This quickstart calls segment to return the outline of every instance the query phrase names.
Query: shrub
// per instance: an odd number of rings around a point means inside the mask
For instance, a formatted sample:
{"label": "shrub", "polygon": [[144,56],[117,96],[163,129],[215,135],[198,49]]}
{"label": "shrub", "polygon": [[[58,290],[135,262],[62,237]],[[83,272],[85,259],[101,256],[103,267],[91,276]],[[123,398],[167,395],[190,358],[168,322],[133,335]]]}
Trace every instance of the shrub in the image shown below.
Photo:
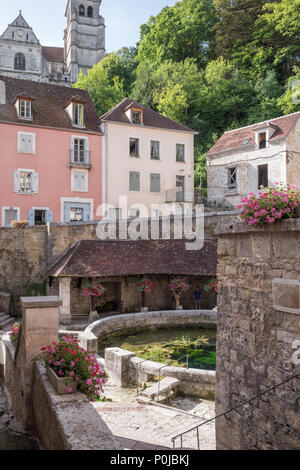
{"label": "shrub", "polygon": [[237,205],[237,209],[241,209],[240,216],[242,222],[252,226],[268,225],[283,219],[294,218],[296,217],[296,208],[300,206],[300,194],[294,186],[286,185],[275,183],[276,187],[272,188],[266,188],[257,196],[251,193],[246,197],[241,200],[241,203]]}
{"label": "shrub", "polygon": [[78,341],[70,336],[65,336],[60,339],[58,344],[54,342],[51,346],[43,347],[41,350],[44,357],[43,361],[45,365],[53,369],[58,376],[66,378],[66,391],[70,393],[72,392],[69,386],[71,378],[77,381],[79,390],[86,395],[92,402],[100,398],[100,394],[103,393],[103,386],[105,382],[105,372],[101,370],[97,362],[95,355],[89,353],[78,345]]}

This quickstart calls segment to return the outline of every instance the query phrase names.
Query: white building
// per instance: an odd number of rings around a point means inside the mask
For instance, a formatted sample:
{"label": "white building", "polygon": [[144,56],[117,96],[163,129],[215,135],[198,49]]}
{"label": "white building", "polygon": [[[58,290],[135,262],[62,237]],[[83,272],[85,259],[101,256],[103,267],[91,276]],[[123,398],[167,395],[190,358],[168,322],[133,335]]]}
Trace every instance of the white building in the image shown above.
{"label": "white building", "polygon": [[275,182],[281,182],[285,184],[290,184],[300,187],[300,112],[257,124],[227,132],[217,141],[207,154],[208,188],[208,202],[235,206],[243,197],[251,192],[257,194],[262,187],[273,186]]}
{"label": "white building", "polygon": [[16,19],[11,23],[0,37],[0,75],[30,80],[49,82],[54,82],[65,85],[76,82],[80,69],[85,73],[105,56],[105,25],[103,17],[98,14],[102,0],[68,0],[66,9],[67,27],[64,33],[64,47],[46,47],[41,45],[39,40],[32,29],[24,19],[21,11]]}
{"label": "white building", "polygon": [[[162,214],[161,205],[178,203],[191,206],[194,201],[194,137],[197,133],[189,128],[177,123],[166,117],[127,98],[101,117],[103,136],[102,195],[103,203],[112,205],[107,215],[114,217],[121,218],[152,215],[157,216]],[[127,208],[121,203],[120,196],[126,196],[128,204]]]}

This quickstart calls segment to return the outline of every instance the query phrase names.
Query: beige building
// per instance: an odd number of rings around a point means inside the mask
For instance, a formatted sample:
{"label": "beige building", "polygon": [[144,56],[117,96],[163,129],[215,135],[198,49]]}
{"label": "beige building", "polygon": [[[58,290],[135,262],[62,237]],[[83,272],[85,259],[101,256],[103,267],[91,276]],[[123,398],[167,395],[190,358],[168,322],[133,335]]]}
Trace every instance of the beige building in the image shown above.
{"label": "beige building", "polygon": [[219,203],[234,206],[240,202],[241,198],[251,192],[257,195],[261,187],[274,186],[274,182],[281,182],[285,184],[291,184],[300,187],[300,112],[261,123],[227,132],[220,138],[207,154],[208,186],[208,200],[212,203]]}
{"label": "beige building", "polygon": [[160,114],[129,99],[125,99],[101,118],[103,135],[103,192],[102,197],[103,203],[111,206],[107,211],[106,215],[112,218],[142,217],[164,215],[162,206],[168,207],[176,202],[183,206],[191,206],[194,201],[194,137],[197,133],[189,128],[173,121]]}

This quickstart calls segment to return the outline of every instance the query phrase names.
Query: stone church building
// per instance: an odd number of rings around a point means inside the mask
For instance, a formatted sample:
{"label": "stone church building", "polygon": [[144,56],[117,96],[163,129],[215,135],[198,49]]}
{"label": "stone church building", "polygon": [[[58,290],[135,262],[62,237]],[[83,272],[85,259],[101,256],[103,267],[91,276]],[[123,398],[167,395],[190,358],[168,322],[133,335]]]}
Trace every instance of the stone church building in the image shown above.
{"label": "stone church building", "polygon": [[76,81],[80,70],[85,73],[105,57],[105,20],[99,13],[102,0],[68,0],[65,15],[67,19],[67,26],[64,32],[64,47],[46,47],[41,45],[39,40],[32,29],[24,19],[21,11],[16,19],[11,23],[0,37],[0,75],[23,79],[54,83],[68,86]]}

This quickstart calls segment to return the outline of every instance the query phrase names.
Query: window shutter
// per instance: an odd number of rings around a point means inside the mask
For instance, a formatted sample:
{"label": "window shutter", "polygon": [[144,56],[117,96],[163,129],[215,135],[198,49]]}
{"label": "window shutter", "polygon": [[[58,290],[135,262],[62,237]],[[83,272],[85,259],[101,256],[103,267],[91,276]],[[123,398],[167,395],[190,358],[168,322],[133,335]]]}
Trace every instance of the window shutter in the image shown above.
{"label": "window shutter", "polygon": [[140,173],[138,172],[130,172],[129,190],[132,191],[140,191]]}
{"label": "window shutter", "polygon": [[150,192],[160,192],[160,174],[150,174]]}
{"label": "window shutter", "polygon": [[19,192],[20,186],[20,175],[19,171],[14,171],[14,192]]}
{"label": "window shutter", "polygon": [[32,187],[34,193],[38,193],[39,185],[39,176],[37,172],[33,172],[32,177],[33,178]]}
{"label": "window shutter", "polygon": [[33,209],[29,209],[31,210],[28,210],[28,218],[29,226],[34,226],[35,224],[35,211]]}
{"label": "window shutter", "polygon": [[87,192],[87,176],[86,172],[82,172],[80,175],[80,190],[85,192],[86,190]]}
{"label": "window shutter", "polygon": [[53,219],[53,211],[51,210],[47,210],[45,214],[45,222],[48,223],[52,223]]}

